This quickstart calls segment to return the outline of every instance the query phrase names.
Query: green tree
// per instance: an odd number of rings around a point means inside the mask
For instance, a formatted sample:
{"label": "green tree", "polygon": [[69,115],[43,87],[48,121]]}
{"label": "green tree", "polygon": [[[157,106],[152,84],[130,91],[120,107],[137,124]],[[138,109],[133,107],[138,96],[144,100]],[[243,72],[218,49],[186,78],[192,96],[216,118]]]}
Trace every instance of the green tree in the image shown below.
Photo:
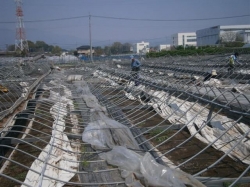
{"label": "green tree", "polygon": [[186,49],[191,50],[195,50],[197,48],[194,46],[186,46]]}
{"label": "green tree", "polygon": [[49,45],[47,50],[49,50],[46,52],[52,52],[52,51],[54,47],[53,45]]}
{"label": "green tree", "polygon": [[122,44],[119,42],[114,42],[112,46],[111,47],[111,53],[114,54],[121,54],[122,52]]}
{"label": "green tree", "polygon": [[95,47],[95,55],[98,56],[102,55],[104,53],[103,49],[99,46],[97,47]]}
{"label": "green tree", "polygon": [[9,51],[15,51],[15,45],[13,44],[14,45],[9,45],[7,49]]}
{"label": "green tree", "polygon": [[109,56],[110,54],[111,56],[111,47],[109,46],[105,46],[104,49],[104,53]]}
{"label": "green tree", "polygon": [[59,46],[55,46],[52,50],[52,53],[55,54],[60,54],[62,50]]}
{"label": "green tree", "polygon": [[78,57],[79,55],[80,54],[76,51],[73,52],[74,56]]}
{"label": "green tree", "polygon": [[28,41],[29,51],[30,52],[35,52],[36,50],[36,46],[34,42],[28,40],[27,43]]}
{"label": "green tree", "polygon": [[122,53],[130,53],[130,50],[132,45],[129,43],[125,43],[123,44],[122,45]]}
{"label": "green tree", "polygon": [[49,47],[48,43],[47,45],[44,41],[36,41],[35,45],[36,43],[37,52],[48,52]]}
{"label": "green tree", "polygon": [[178,46],[174,49],[179,50],[184,50],[184,47],[181,45]]}

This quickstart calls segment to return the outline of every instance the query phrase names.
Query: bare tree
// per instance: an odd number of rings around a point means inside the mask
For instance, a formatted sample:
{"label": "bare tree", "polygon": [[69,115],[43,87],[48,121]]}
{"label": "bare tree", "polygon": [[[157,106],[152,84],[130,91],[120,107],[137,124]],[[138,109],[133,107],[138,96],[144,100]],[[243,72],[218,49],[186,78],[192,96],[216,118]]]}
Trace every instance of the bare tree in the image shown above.
{"label": "bare tree", "polygon": [[236,33],[231,31],[227,31],[229,32],[225,32],[221,34],[221,39],[222,43],[230,42],[234,42],[236,39]]}

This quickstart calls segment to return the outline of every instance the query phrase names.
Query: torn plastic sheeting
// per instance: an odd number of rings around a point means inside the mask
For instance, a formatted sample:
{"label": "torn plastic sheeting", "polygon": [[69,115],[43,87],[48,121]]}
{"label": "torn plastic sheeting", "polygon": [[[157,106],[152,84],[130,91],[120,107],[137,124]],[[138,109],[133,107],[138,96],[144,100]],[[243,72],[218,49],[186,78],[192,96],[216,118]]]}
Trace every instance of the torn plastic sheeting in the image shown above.
{"label": "torn plastic sheeting", "polygon": [[83,79],[83,75],[70,75],[67,77],[67,81],[73,81],[82,80]]}
{"label": "torn plastic sheeting", "polygon": [[67,114],[67,110],[66,108],[67,104],[59,103],[55,103],[50,109],[50,113],[51,113],[54,119],[58,119],[59,121],[63,120],[64,122],[64,119],[63,119]]}
{"label": "torn plastic sheeting", "polygon": [[[242,134],[243,134],[249,130],[249,127],[243,123],[238,123],[234,125],[234,129],[235,127],[239,133],[240,132]],[[249,138],[250,140],[250,137],[249,132],[246,137],[247,138]],[[226,123],[225,125],[227,125]]]}
{"label": "torn plastic sheeting", "polygon": [[95,121],[88,124],[84,131],[82,135],[82,139],[83,141],[91,144],[94,148],[98,149],[107,148],[111,148],[117,145],[119,145],[127,147],[133,149],[139,149],[139,147],[132,134],[129,128],[118,122],[107,117],[105,117],[100,120]]}
{"label": "torn plastic sheeting", "polygon": [[114,81],[113,81],[109,79],[104,79],[107,80],[110,84],[112,86],[119,86],[119,84]]}
{"label": "torn plastic sheeting", "polygon": [[106,77],[110,74],[97,70],[94,72],[93,71],[93,76],[96,77],[103,76],[101,77]]}
{"label": "torn plastic sheeting", "polygon": [[[240,161],[250,164],[249,159],[247,159],[248,155],[249,157],[250,145],[247,138],[244,138],[243,141],[239,142],[237,146],[233,149],[231,154],[229,156],[236,158],[242,158],[242,160]],[[221,138],[222,142],[225,144],[226,141],[227,143],[227,145],[228,149],[229,149],[235,145],[235,140],[239,139],[243,136],[239,136],[238,133],[234,133],[234,134],[231,132],[227,134],[224,134]],[[217,131],[213,131],[215,137],[222,135],[223,132],[225,132],[218,129]],[[223,146],[223,143],[222,145],[219,146]]]}
{"label": "torn plastic sheeting", "polygon": [[29,85],[29,83],[27,82],[20,82],[19,84],[23,87],[28,87]]}
{"label": "torn plastic sheeting", "polygon": [[69,100],[65,97],[60,97],[62,96],[58,93],[51,90],[50,89],[50,94],[48,99],[53,100],[51,101],[56,102],[65,103],[65,105],[68,101]]}
{"label": "torn plastic sheeting", "polygon": [[[238,126],[243,126],[243,124],[242,123],[234,124],[235,123],[225,116],[218,115],[214,116],[212,120],[217,121],[221,121],[225,129],[229,129],[226,134],[225,131],[223,131],[217,128],[212,128],[208,126],[204,126],[204,123],[206,119],[209,112],[207,109],[204,109],[202,113],[199,113],[200,109],[198,104],[196,104],[186,115],[188,120],[194,119],[188,124],[188,128],[191,134],[194,134],[197,130],[194,128],[192,128],[193,132],[191,132],[189,127],[194,126],[193,124],[196,124],[197,128],[202,130],[200,132],[202,136],[202,141],[205,137],[205,139],[208,143],[213,142],[214,142],[212,145],[215,149],[217,149],[226,153],[227,152],[233,147],[242,136],[241,132],[239,132],[234,126],[240,127]],[[248,164],[250,163],[250,159],[245,156],[250,154],[250,143],[249,139],[244,139],[247,141],[242,141],[227,155],[234,159],[237,158],[241,160],[243,162]],[[249,128],[247,129],[245,124],[244,126],[245,132],[242,134],[244,134],[250,130]],[[222,134],[225,134],[222,136],[215,143],[214,141]],[[201,140],[199,136],[196,136],[197,138]]]}
{"label": "torn plastic sheeting", "polygon": [[212,78],[209,80],[204,82],[204,85],[213,86],[213,87],[216,86],[222,86],[222,82],[218,79]]}
{"label": "torn plastic sheeting", "polygon": [[101,111],[107,113],[107,112],[106,108],[98,104],[98,102],[97,98],[93,95],[82,95],[83,98],[86,103],[87,106],[95,111]]}
{"label": "torn plastic sheeting", "polygon": [[[69,141],[66,135],[54,130],[52,133],[55,133],[55,136],[54,143],[51,138],[50,142],[44,149],[39,156],[33,163],[30,168],[33,170],[40,172],[44,166],[44,161],[46,158],[51,145],[53,146],[44,175],[65,181],[66,182],[62,182],[52,179],[50,179],[46,177],[43,178],[43,186],[49,187],[59,186],[57,187],[62,186],[74,176],[78,166],[77,161],[76,155],[72,154],[69,153],[73,151],[73,150],[70,145]],[[28,184],[32,186],[36,186],[39,184],[39,180],[40,174],[38,174],[30,170],[29,171],[24,182],[24,183]],[[65,171],[65,170],[69,170],[70,171]],[[68,151],[63,151],[66,150]],[[52,167],[55,166],[57,167]],[[58,167],[60,168],[55,168]]]}
{"label": "torn plastic sheeting", "polygon": [[[113,165],[118,166],[121,171],[122,171],[122,175],[127,182],[131,176],[131,174],[135,174],[136,178],[140,179],[145,186],[149,185],[154,186],[164,187],[168,186],[181,187],[185,187],[184,183],[195,186],[205,186],[188,174],[181,173],[174,169],[158,164],[150,154],[146,153],[144,156],[140,155],[133,151],[121,146],[115,146],[112,150],[106,153],[100,153],[99,156],[110,164]],[[137,182],[138,181],[130,181],[130,183]]]}
{"label": "torn plastic sheeting", "polygon": [[[79,128],[78,123],[79,123],[77,115],[73,114],[70,114],[70,120],[73,126],[71,129],[71,132],[75,134],[78,134],[80,129]],[[74,105],[72,100],[69,100],[68,104],[70,111],[74,111],[75,110]]]}
{"label": "torn plastic sheeting", "polygon": [[86,83],[84,81],[80,81],[85,85],[81,85],[77,84],[80,82],[74,83],[77,88],[76,91],[78,94],[87,95],[91,95],[92,94],[88,86],[84,84]]}
{"label": "torn plastic sheeting", "polygon": [[[65,103],[60,103],[56,103],[51,107],[50,112],[55,120],[53,123],[52,132],[53,137],[51,138],[49,143],[43,150],[40,154],[38,158],[32,164],[30,168],[33,169],[28,171],[24,183],[33,186],[38,186],[38,185],[41,179],[42,181],[43,186],[50,187],[61,187],[67,182],[74,176],[78,166],[77,159],[77,155],[72,153],[74,151],[70,144],[68,137],[63,133],[65,126],[65,122],[64,118],[67,114],[67,107],[66,103],[70,103],[69,100],[64,97],[59,98]],[[43,169],[45,167],[44,162],[48,158],[45,172],[44,173],[44,178],[40,179],[40,173]],[[51,97],[60,96],[56,93],[51,91]],[[52,179],[45,176],[46,175],[56,179]],[[33,172],[32,170],[39,172],[37,173]],[[65,182],[58,181],[60,180],[65,181]],[[48,155],[49,151],[51,153]]]}
{"label": "torn plastic sheeting", "polygon": [[[203,107],[197,103],[195,104],[191,102],[181,100],[181,99],[168,95],[168,93],[161,91],[157,91],[151,90],[146,92],[150,96],[150,100],[147,104],[152,106],[154,109],[162,118],[167,119],[173,124],[177,122],[179,123],[186,124],[189,131],[191,135],[195,135],[196,138],[205,143],[208,144],[214,141],[219,137],[217,132],[220,129],[216,128],[212,128],[208,126],[204,126],[208,116],[209,110]],[[250,163],[250,159],[243,155],[249,155],[250,153],[249,144],[250,146],[250,141],[247,139],[246,141],[242,142],[238,145],[242,148],[231,151],[228,156],[232,158],[237,158],[248,164]],[[236,138],[235,141],[229,138],[230,136],[224,135],[224,137],[222,137],[212,144],[213,147],[222,151],[226,153],[237,141],[240,138]],[[225,129],[227,129],[231,126],[225,126],[226,122],[231,121],[228,117],[217,114],[213,114],[213,121],[220,121]],[[244,131],[240,130],[241,131],[235,130],[232,126],[226,134],[236,134],[235,137],[242,137],[242,133],[243,134],[250,131],[249,127],[244,126]],[[170,103],[174,103],[178,106],[179,110],[170,107]],[[196,132],[199,131],[195,128],[195,124],[199,129],[201,129],[199,133]],[[240,125],[236,122],[235,126],[239,127]],[[233,124],[235,122],[230,122],[229,124]]]}
{"label": "torn plastic sheeting", "polygon": [[48,85],[42,84],[41,85],[39,88],[45,90],[50,90],[52,88],[47,86]]}
{"label": "torn plastic sheeting", "polygon": [[131,100],[136,100],[136,99],[131,93],[127,93],[126,91],[125,96]]}
{"label": "torn plastic sheeting", "polygon": [[[236,142],[240,138],[236,138],[235,141],[230,139],[224,138],[228,135],[225,135],[219,139],[215,143],[216,138],[216,134],[217,128],[211,128],[207,126],[204,126],[208,115],[209,111],[197,103],[194,105],[190,102],[181,100],[181,99],[171,96],[169,96],[166,92],[151,90],[145,90],[144,87],[140,87],[141,90],[147,93],[150,97],[150,101],[146,104],[151,105],[158,114],[165,119],[169,120],[171,123],[175,124],[176,122],[186,124],[189,131],[191,135],[195,135],[196,138],[207,144],[214,142],[212,146],[215,148],[227,153]],[[235,149],[235,151],[230,152],[228,156],[232,158],[236,157],[237,158],[248,164],[250,163],[250,158],[247,158],[243,155],[249,155],[250,151],[248,148],[250,143],[248,139],[245,141],[240,143],[239,145],[242,149]],[[212,120],[219,121],[223,124],[232,119],[216,114],[215,118]],[[175,102],[183,113],[173,109],[168,105]],[[242,137],[241,133],[244,134],[250,130],[248,127],[245,133],[241,131],[237,132],[237,136]],[[136,98],[130,93],[129,95],[125,94],[129,99],[133,100]],[[221,85],[221,81],[213,80],[212,81],[217,83],[217,85]],[[228,134],[236,133],[230,129],[229,129]],[[195,126],[201,129],[199,133]],[[214,92],[205,91],[210,94]],[[229,141],[233,141],[229,144],[228,143]]]}
{"label": "torn plastic sheeting", "polygon": [[[120,79],[120,77],[109,74],[108,73],[97,70],[94,72],[94,74],[95,76],[104,80],[110,83],[110,85],[116,87],[114,86],[119,86],[119,84],[118,84],[114,81],[119,81]],[[129,83],[127,83],[133,85],[135,84],[131,82],[134,82],[132,81]]]}
{"label": "torn plastic sheeting", "polygon": [[54,86],[58,86],[59,82],[58,84],[59,81],[55,80],[52,80],[48,83],[54,85]]}
{"label": "torn plastic sheeting", "polygon": [[[233,122],[228,122],[230,119],[225,116],[217,115],[213,116],[212,121],[220,121],[225,126],[222,126],[226,129],[230,128],[226,134],[221,137],[215,143],[214,141],[221,135],[225,132],[217,128],[212,128],[204,124],[206,123],[207,117],[209,113],[209,109],[203,108],[198,104],[193,105],[193,103],[186,101],[183,105],[183,101],[179,100],[180,99],[175,99],[175,103],[176,101],[180,107],[182,111],[187,111],[185,117],[183,115],[182,120],[185,119],[184,124],[187,124],[187,128],[188,128],[191,135],[193,135],[201,141],[207,144],[214,142],[212,145],[214,148],[222,151],[226,153],[237,141],[243,135],[233,127],[229,128],[232,126]],[[247,157],[243,155],[249,155],[250,151],[248,148],[250,143],[248,139],[247,141],[241,142],[237,145],[241,148],[239,149],[235,148],[235,149],[227,155],[233,158],[237,158],[248,164],[250,163],[250,160],[245,158]],[[196,132],[199,131],[195,128],[194,124],[200,129],[201,129],[199,133]],[[245,128],[246,132],[250,130]],[[230,137],[235,137],[235,139],[231,139]],[[227,121],[229,125],[225,125],[226,123]]]}
{"label": "torn plastic sheeting", "polygon": [[[141,184],[140,180],[137,180],[135,174],[131,172],[124,171],[123,170],[121,174],[123,179],[124,177],[125,179],[125,184],[130,187],[145,187]],[[123,174],[126,173],[125,175]]]}
{"label": "torn plastic sheeting", "polygon": [[109,164],[114,165],[119,167],[119,169],[127,171],[133,171],[134,173],[140,175],[136,177],[142,177],[142,176],[140,172],[140,162],[142,158],[142,156],[138,154],[133,151],[126,148],[122,146],[114,146],[112,150],[108,152],[99,154],[100,158],[101,158],[107,161]]}
{"label": "torn plastic sheeting", "polygon": [[[226,134],[222,136],[215,142],[214,141],[221,135],[226,132],[216,128],[212,128],[206,125],[206,126],[202,125],[206,120],[209,111],[205,108],[201,114],[200,111],[198,103],[187,114],[187,119],[195,119],[188,124],[188,127],[193,126],[192,124],[195,123],[197,127],[201,129],[200,133],[202,134],[202,138],[205,138],[208,143],[213,142],[212,146],[216,149],[220,150],[226,153],[227,152],[232,148],[237,141],[238,140],[242,137],[241,133],[236,129],[233,127],[234,123],[235,122],[228,122],[231,120],[225,116],[218,115],[214,116],[212,120],[217,121],[221,121],[225,129],[229,129]],[[243,155],[249,155],[250,151],[248,148],[250,143],[248,139],[247,141],[242,141],[238,144],[236,148],[227,155],[231,157],[232,158],[237,158],[241,160],[243,162],[249,164],[250,162],[249,158],[245,159],[247,158]],[[239,150],[237,149],[238,146],[242,148]],[[245,133],[249,131],[249,127],[245,132]],[[197,130],[193,129],[195,134]],[[232,140],[231,137],[236,137]],[[195,118],[193,117],[196,116]]]}

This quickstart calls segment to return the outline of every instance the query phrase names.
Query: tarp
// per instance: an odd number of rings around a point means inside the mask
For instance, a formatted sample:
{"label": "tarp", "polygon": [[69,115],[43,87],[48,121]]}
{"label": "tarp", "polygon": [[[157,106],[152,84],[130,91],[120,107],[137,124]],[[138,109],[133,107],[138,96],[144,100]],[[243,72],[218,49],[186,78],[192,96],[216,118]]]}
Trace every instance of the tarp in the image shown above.
{"label": "tarp", "polygon": [[[52,130],[52,136],[49,143],[43,150],[40,154],[38,158],[33,162],[26,176],[24,183],[33,186],[37,186],[40,184],[47,187],[61,187],[73,177],[77,171],[78,165],[77,158],[77,154],[75,154],[77,147],[72,147],[68,138],[64,133],[65,125],[65,118],[67,114],[67,106],[73,107],[73,102],[63,96],[61,96],[57,93],[50,91],[50,99],[56,103],[51,107],[50,112],[54,119]],[[54,177],[56,179],[50,179]],[[37,171],[38,173],[33,172]]]}
{"label": "tarp", "polygon": [[164,166],[156,162],[154,158],[148,153],[139,154],[122,146],[115,146],[112,150],[106,153],[101,153],[98,155],[112,165],[118,166],[121,171],[122,171],[122,175],[125,179],[126,185],[131,187],[144,186],[170,187],[185,187],[187,184],[191,186],[200,187],[204,187],[204,185],[198,181],[193,178],[192,176],[181,171]]}

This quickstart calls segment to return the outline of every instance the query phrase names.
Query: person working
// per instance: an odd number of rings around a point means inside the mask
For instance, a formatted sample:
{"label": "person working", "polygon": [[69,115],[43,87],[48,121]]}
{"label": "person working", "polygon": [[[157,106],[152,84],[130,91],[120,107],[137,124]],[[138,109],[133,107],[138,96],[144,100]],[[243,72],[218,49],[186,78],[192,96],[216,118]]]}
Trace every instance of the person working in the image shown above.
{"label": "person working", "polygon": [[229,57],[229,64],[228,73],[232,74],[234,71],[235,67],[235,63],[237,63],[241,65],[241,64],[238,60],[239,53],[237,52],[234,53],[234,54]]}
{"label": "person working", "polygon": [[132,77],[135,81],[135,86],[138,86],[139,84],[139,73],[141,64],[139,60],[135,59],[134,56],[130,56],[131,60],[131,71],[132,71],[131,73]]}

